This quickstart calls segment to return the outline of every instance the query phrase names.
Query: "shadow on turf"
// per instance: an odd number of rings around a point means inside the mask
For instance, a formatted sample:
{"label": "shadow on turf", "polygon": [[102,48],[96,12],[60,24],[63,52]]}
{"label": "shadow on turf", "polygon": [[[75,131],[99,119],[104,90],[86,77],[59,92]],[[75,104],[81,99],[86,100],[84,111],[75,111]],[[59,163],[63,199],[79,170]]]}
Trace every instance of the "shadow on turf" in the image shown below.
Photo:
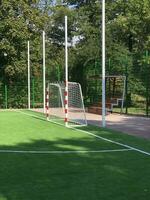
{"label": "shadow on turf", "polygon": [[[150,195],[150,179],[146,179],[149,174],[149,170],[150,160],[146,159],[139,155],[133,152],[118,152],[116,153],[104,153],[68,154],[29,154],[7,153],[0,153],[0,200],[101,200],[99,199],[106,200],[134,200],[132,199],[141,200],[148,200]],[[35,141],[14,146],[0,146],[0,149],[25,150],[52,150],[61,151],[66,149],[69,150],[73,150],[78,147],[90,150],[100,148],[99,145],[103,148],[102,142],[98,144],[96,139],[84,140],[84,137],[82,141],[75,139],[59,139],[56,141],[49,141],[45,140]]]}

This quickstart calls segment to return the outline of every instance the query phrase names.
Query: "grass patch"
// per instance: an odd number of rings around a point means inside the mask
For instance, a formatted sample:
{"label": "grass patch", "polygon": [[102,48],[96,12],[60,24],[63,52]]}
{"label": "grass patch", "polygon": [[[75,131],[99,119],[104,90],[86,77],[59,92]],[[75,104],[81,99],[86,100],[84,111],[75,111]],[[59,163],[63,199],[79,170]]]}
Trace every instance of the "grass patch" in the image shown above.
{"label": "grass patch", "polygon": [[[124,152],[94,153],[88,153],[83,154],[79,153],[69,154],[45,154],[47,155],[36,154],[0,153],[0,161],[1,165],[0,170],[0,200],[47,200],[51,199],[56,200],[100,200],[98,199],[107,200],[113,199],[118,200],[149,200],[150,192],[150,182],[149,175],[150,157],[134,151],[128,151]],[[0,113],[0,149],[23,150],[55,150],[60,151],[71,150],[75,151],[80,150],[91,150],[120,149],[121,147],[117,145],[98,139],[85,133],[60,126],[32,116],[28,116],[20,113],[7,111]],[[83,129],[104,137],[130,145],[134,146],[141,149],[149,151],[150,149],[150,142],[147,140],[119,133],[111,130],[98,128],[93,126],[90,126]]]}

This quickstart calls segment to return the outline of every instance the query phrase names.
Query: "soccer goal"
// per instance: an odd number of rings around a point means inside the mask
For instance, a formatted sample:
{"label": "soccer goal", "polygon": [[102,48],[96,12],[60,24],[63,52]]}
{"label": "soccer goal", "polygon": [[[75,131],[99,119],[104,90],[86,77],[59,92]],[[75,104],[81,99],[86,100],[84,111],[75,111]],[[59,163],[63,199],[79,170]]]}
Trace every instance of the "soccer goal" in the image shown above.
{"label": "soccer goal", "polygon": [[[68,98],[67,96],[68,101],[66,101],[65,94],[65,84],[61,83],[49,83],[47,87],[47,96],[46,100],[47,104],[46,109],[47,107],[47,119],[50,121],[67,125],[68,127],[81,126],[86,126],[87,124],[86,116],[85,111],[83,100],[81,85],[79,83],[73,82],[68,82]],[[67,109],[66,107],[67,104]]]}

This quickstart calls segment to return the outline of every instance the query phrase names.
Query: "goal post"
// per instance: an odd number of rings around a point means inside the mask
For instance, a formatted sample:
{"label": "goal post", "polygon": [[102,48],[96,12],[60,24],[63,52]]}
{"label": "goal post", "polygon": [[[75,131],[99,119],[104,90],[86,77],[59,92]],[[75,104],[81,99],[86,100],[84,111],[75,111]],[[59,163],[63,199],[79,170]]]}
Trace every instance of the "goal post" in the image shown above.
{"label": "goal post", "polygon": [[61,84],[55,83],[49,83],[47,86],[47,95],[48,95],[46,100],[47,104],[47,108],[46,106],[47,112],[47,119],[51,121],[54,121],[60,123],[60,122],[62,123],[64,119],[65,110],[64,106],[64,102],[63,87],[62,89]]}
{"label": "goal post", "polygon": [[68,29],[67,16],[65,16],[65,67],[65,71],[64,82],[60,83],[48,83],[47,90],[47,95],[48,93],[47,100],[47,119],[56,123],[63,124],[67,127],[82,126],[86,126],[87,124],[86,116],[85,111],[82,92],[81,86],[79,83],[73,82],[69,82],[68,79]]}
{"label": "goal post", "polygon": [[[86,116],[85,111],[82,92],[81,86],[79,83],[73,82],[68,82],[68,93],[67,100],[68,98],[67,106],[68,110],[66,110],[66,105],[65,107],[66,102],[65,91],[65,84],[61,83],[49,83],[47,86],[47,90],[49,95],[48,98],[48,103],[49,107],[47,109],[47,119],[56,123],[63,124],[65,124],[66,126],[66,122],[67,120],[67,127],[84,126],[88,125],[87,124]],[[67,113],[67,119],[66,116],[66,111]]]}

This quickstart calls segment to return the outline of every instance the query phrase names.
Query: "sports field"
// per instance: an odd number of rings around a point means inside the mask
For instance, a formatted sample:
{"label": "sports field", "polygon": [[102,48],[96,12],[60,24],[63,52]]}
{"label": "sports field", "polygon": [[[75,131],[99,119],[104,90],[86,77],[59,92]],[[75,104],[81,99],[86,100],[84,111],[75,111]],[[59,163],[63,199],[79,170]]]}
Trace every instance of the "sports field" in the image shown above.
{"label": "sports field", "polygon": [[30,111],[21,110],[13,111],[0,111],[0,200],[88,200],[150,200],[150,141],[148,140],[127,135],[117,132],[92,126],[77,129],[73,128],[68,128],[46,121],[44,116]]}

